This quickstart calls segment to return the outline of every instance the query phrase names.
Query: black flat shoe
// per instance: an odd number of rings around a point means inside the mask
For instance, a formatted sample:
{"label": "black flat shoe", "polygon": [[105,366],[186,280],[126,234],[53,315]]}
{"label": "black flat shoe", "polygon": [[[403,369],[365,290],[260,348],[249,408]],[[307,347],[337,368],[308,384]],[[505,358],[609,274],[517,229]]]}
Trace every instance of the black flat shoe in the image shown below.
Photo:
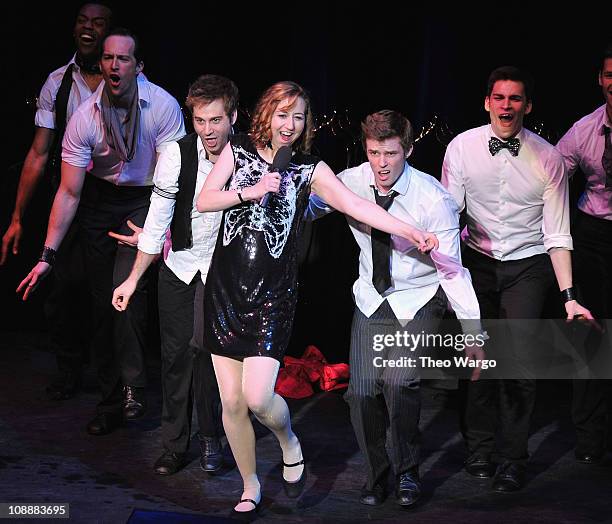
{"label": "black flat shoe", "polygon": [[[287,497],[291,498],[295,498],[299,497],[303,490],[305,483],[307,475],[305,466],[299,479],[295,481],[287,481],[283,476],[283,486]],[[291,464],[286,464],[283,460],[283,467],[296,467],[305,464],[303,459],[298,462]]]}
{"label": "black flat shoe", "polygon": [[246,511],[237,511],[236,509],[232,509],[231,513],[231,517],[238,520],[245,522],[250,522],[256,519],[257,513],[259,510],[259,503],[257,503],[252,499],[246,498],[240,500],[238,504],[245,502],[253,504],[253,509]]}

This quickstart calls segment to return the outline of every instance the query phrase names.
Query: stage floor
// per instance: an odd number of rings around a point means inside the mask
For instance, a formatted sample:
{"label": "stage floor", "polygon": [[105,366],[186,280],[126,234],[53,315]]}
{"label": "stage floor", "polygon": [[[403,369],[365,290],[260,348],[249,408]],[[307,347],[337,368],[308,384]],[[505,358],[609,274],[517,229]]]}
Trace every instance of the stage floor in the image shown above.
{"label": "stage floor", "polygon": [[[569,414],[570,388],[566,382],[540,382],[529,447],[531,456],[527,485],[519,494],[497,494],[490,491],[490,480],[477,480],[463,471],[464,445],[458,429],[457,392],[422,387],[423,405],[421,421],[423,500],[416,509],[402,510],[391,495],[382,507],[372,508],[358,504],[358,495],[364,480],[364,467],[350,424],[348,410],[340,392],[320,393],[304,401],[289,401],[296,433],[300,436],[308,468],[308,479],[303,495],[295,501],[285,497],[281,484],[281,452],[273,436],[256,422],[258,463],[264,498],[258,522],[354,522],[477,523],[559,523],[612,522],[612,454],[601,465],[589,466],[576,463],[573,457],[573,432]],[[196,442],[191,446],[189,466],[171,478],[154,475],[152,465],[161,453],[160,432],[161,399],[158,362],[151,363],[147,415],[106,436],[96,437],[86,434],[85,425],[93,415],[97,397],[93,372],[87,372],[83,391],[73,399],[61,402],[48,401],[43,393],[55,370],[54,356],[44,349],[44,336],[38,333],[1,333],[0,341],[0,503],[27,502],[69,502],[71,522],[126,523],[134,511],[131,522],[219,522],[206,517],[226,517],[242,492],[238,471],[232,467],[230,449],[225,449],[228,468],[216,476],[208,476],[199,468]]]}

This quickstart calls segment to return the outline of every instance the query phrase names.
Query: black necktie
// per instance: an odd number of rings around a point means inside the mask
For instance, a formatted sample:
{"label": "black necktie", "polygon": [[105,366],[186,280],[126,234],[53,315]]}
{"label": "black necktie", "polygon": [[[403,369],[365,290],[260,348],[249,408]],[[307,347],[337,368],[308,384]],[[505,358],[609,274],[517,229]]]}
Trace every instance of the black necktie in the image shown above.
{"label": "black necktie", "polygon": [[605,136],[605,145],[604,152],[602,158],[602,164],[606,177],[605,185],[606,189],[612,189],[612,154],[611,131],[608,126],[604,125],[603,131]]}
{"label": "black necktie", "polygon": [[[374,228],[371,229],[373,271],[372,282],[378,293],[382,295],[391,285],[390,260],[391,253],[390,242],[390,234]],[[392,190],[386,195],[379,195],[375,187],[374,190],[376,203],[384,209],[388,210],[397,193]]]}
{"label": "black necktie", "polygon": [[517,156],[519,151],[520,145],[520,140],[517,138],[511,138],[507,141],[503,141],[495,137],[491,137],[488,144],[491,155],[494,156],[502,149],[504,148],[508,149],[513,156]]}

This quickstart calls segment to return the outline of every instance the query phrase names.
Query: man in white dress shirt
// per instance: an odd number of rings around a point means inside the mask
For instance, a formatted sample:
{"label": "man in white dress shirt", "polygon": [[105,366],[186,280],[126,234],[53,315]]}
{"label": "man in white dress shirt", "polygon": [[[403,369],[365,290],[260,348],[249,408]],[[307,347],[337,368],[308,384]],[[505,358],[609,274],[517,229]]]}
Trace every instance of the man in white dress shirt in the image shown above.
{"label": "man in white dress shirt", "polygon": [[[185,466],[191,431],[192,389],[194,393],[198,419],[202,469],[210,473],[220,470],[222,463],[218,436],[219,420],[219,393],[210,354],[203,349],[203,290],[215,245],[222,212],[198,213],[194,205],[206,178],[228,140],[237,116],[238,89],[231,80],[215,75],[203,75],[190,86],[186,104],[191,112],[195,132],[167,145],[161,153],[156,167],[151,205],[142,231],[138,236],[138,253],[129,278],[113,291],[113,306],[120,311],[125,311],[141,277],[162,251],[167,229],[171,230],[172,246],[165,261],[161,263],[158,282],[159,288],[158,296],[161,342],[163,407],[162,416],[162,436],[164,452],[154,465],[155,473],[162,475],[172,475]],[[131,242],[133,237],[117,237],[122,241]]]}
{"label": "man in white dress shirt", "polygon": [[[461,265],[458,212],[455,201],[436,179],[410,166],[406,161],[413,149],[413,134],[410,122],[397,111],[384,110],[368,115],[362,124],[362,141],[369,161],[337,175],[345,185],[359,196],[383,206],[390,214],[423,230],[435,233],[439,241],[438,256],[454,260],[453,278],[443,275],[428,255],[420,253],[401,239],[373,229],[347,216],[349,226],[360,248],[359,277],[352,288],[356,304],[351,333],[350,364],[351,374],[349,387],[345,397],[350,406],[351,419],[359,446],[366,459],[367,479],[359,500],[363,505],[379,505],[384,500],[389,469],[395,475],[395,498],[402,507],[412,506],[419,500],[421,489],[419,474],[419,420],[420,406],[419,373],[417,367],[397,366],[393,364],[419,354],[400,344],[383,347],[375,342],[385,335],[435,333],[446,310],[447,297],[466,331],[480,334],[479,308],[469,274]],[[308,213],[317,217],[333,210],[316,197],[311,197]],[[390,434],[389,455],[385,449],[387,430]]]}
{"label": "man in white dress shirt", "polygon": [[[612,314],[612,182],[612,45],[608,45],[603,55],[599,71],[599,82],[606,103],[575,123],[561,139],[556,146],[563,156],[570,176],[580,169],[586,180],[586,186],[580,198],[572,223],[572,233],[575,245],[574,267],[578,288],[582,298],[589,306],[594,316],[606,323]],[[606,434],[608,419],[609,380],[574,380],[572,415],[576,431],[576,444],[575,455],[578,462],[590,464],[601,461],[607,450]],[[588,343],[596,349],[601,342],[601,335],[593,330]]]}
{"label": "man in white dress shirt", "polygon": [[[66,124],[79,105],[94,93],[102,80],[99,63],[102,40],[109,30],[111,13],[106,6],[94,3],[89,3],[82,6],[78,12],[73,31],[76,48],[76,53],[70,62],[50,73],[41,89],[37,102],[34,138],[23,165],[10,224],[3,236],[0,266],[5,263],[10,253],[17,256],[24,233],[22,223],[27,207],[46,171],[49,175],[53,192],[59,184],[61,157],[61,144]],[[73,226],[70,230],[57,258],[52,290],[46,301],[44,310],[48,325],[50,345],[56,355],[59,375],[46,389],[47,395],[56,401],[71,398],[79,388],[83,362],[83,356],[87,349],[88,334],[83,309],[83,300],[75,300],[76,296],[85,298],[82,245],[78,242],[77,226]],[[49,193],[49,202],[55,194]]]}
{"label": "man in white dress shirt", "polygon": [[[528,75],[516,68],[507,66],[494,70],[489,77],[484,106],[489,113],[491,123],[459,134],[448,146],[443,164],[442,183],[454,197],[461,211],[466,211],[467,225],[463,237],[467,246],[462,259],[471,272],[483,319],[536,319],[540,317],[546,295],[555,275],[564,300],[568,319],[581,315],[590,317],[590,313],[576,302],[572,279],[570,251],[572,247],[569,219],[567,175],[562,157],[553,146],[537,135],[523,128],[523,119],[532,109],[532,82]],[[524,486],[529,425],[535,399],[535,379],[511,379],[469,382],[463,431],[469,452],[465,470],[478,477],[492,476],[494,458],[500,463],[492,487],[499,492],[517,491]],[[498,457],[494,457],[496,430],[498,434]]]}
{"label": "man in white dress shirt", "polygon": [[100,62],[104,81],[93,95],[79,107],[70,120],[63,139],[61,183],[52,207],[45,244],[38,263],[18,287],[25,300],[50,271],[55,259],[55,254],[78,210],[78,221],[86,243],[86,266],[92,292],[94,312],[92,342],[102,399],[97,408],[97,415],[86,427],[91,435],[104,435],[114,430],[127,418],[136,418],[144,413],[144,389],[146,382],[144,351],[146,340],[146,279],[141,279],[141,285],[128,313],[120,315],[114,311],[111,303],[113,288],[125,279],[131,268],[137,252],[132,246],[120,245],[108,235],[109,231],[130,232],[129,222],[142,226],[148,209],[157,154],[167,142],[175,141],[185,134],[182,116],[178,102],[165,91],[142,77],[143,64],[137,39],[128,29],[114,29],[105,39]]}

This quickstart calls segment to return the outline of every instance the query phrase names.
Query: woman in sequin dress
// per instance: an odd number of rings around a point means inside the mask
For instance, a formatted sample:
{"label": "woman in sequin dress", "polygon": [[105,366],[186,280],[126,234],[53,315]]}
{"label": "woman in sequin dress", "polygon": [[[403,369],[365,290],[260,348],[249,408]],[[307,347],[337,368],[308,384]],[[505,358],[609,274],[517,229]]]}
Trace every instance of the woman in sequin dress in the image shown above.
{"label": "woman in sequin dress", "polygon": [[[436,246],[437,240],[434,235],[422,232],[394,218],[377,205],[360,198],[345,187],[324,162],[309,154],[313,131],[309,98],[300,86],[292,82],[278,82],[265,92],[256,106],[249,134],[232,137],[208,177],[197,202],[198,211],[225,210],[205,289],[205,347],[211,351],[222,403],[224,428],[244,484],[243,493],[234,513],[255,513],[261,498],[260,485],[256,473],[255,438],[248,410],[278,438],[283,454],[283,479],[285,490],[290,497],[298,496],[303,488],[306,472],[299,440],[292,431],[288,408],[283,398],[273,392],[277,374],[290,337],[297,297],[297,239],[311,188],[334,208],[376,228],[408,239],[425,252]],[[291,147],[293,155],[287,168],[282,174],[269,172],[276,153],[283,146]],[[270,196],[266,207],[259,204],[268,192]]]}

